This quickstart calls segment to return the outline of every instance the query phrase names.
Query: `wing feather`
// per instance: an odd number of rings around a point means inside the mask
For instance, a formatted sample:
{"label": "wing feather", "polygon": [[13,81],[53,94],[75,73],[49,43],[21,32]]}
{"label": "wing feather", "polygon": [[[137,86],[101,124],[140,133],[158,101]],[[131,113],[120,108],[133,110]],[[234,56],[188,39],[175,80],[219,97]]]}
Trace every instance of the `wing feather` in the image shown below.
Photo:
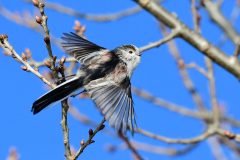
{"label": "wing feather", "polygon": [[117,97],[121,96],[121,92],[115,92],[115,94],[114,95],[110,95],[109,94],[108,99],[111,99],[111,101],[108,105],[104,106],[103,107],[102,113],[105,115],[110,111],[112,110],[114,106],[117,102],[118,99],[113,97]]}
{"label": "wing feather", "polygon": [[121,92],[121,94],[120,98],[116,98],[118,99],[116,104],[112,107],[110,107],[114,109],[111,109],[108,113],[107,111],[106,118],[110,120],[109,121],[110,125],[115,127],[114,123],[115,124],[116,123],[115,120],[118,114],[118,110],[122,107],[121,103],[122,105],[124,98],[125,97],[124,92]]}
{"label": "wing feather", "polygon": [[76,34],[71,32],[72,33],[63,33],[62,41],[63,39],[62,45],[63,49],[68,53],[73,56],[82,64],[87,64],[91,59],[97,57],[95,56],[100,56],[99,51],[107,50],[106,51],[106,52],[108,51],[106,48],[102,47],[91,42],[81,37]]}
{"label": "wing feather", "polygon": [[94,86],[96,87],[91,86],[89,89],[87,87],[86,89],[95,103],[102,113],[107,121],[109,121],[110,126],[115,128],[118,131],[124,133],[129,129],[133,134],[134,130],[135,125],[136,127],[135,118],[133,104],[131,92],[130,87],[130,82],[126,85],[120,86],[113,82],[106,83],[106,81],[100,82],[99,80],[98,85]]}
{"label": "wing feather", "polygon": [[128,99],[127,102],[127,106],[124,112],[122,123],[123,133],[126,133],[126,130],[128,126],[128,119],[130,104],[130,99]]}

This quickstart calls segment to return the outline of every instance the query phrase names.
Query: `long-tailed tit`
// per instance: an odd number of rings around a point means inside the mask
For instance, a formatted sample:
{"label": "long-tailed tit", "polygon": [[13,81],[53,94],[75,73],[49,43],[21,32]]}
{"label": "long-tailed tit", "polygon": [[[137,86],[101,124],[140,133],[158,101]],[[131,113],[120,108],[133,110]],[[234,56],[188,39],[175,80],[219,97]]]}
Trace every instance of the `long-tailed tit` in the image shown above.
{"label": "long-tailed tit", "polygon": [[114,127],[117,131],[125,134],[128,129],[133,133],[136,126],[133,103],[131,91],[131,84],[130,79],[134,70],[140,61],[140,51],[135,45],[125,45],[118,47],[113,50],[109,50],[93,43],[73,33],[65,33],[62,39],[62,46],[66,52],[75,57],[81,64],[78,74],[73,78],[59,85],[42,96],[33,103],[32,110],[33,114],[36,114],[49,105],[57,101],[64,100],[81,89],[88,93],[107,121],[109,122],[110,126]]}

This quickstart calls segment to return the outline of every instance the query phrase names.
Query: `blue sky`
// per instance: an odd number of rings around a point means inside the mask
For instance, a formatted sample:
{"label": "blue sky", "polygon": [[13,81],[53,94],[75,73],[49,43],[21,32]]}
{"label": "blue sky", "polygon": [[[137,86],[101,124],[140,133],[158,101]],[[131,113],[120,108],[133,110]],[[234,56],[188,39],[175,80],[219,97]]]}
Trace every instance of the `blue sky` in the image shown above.
{"label": "blue sky", "polygon": [[[34,116],[30,112],[31,106],[35,99],[46,92],[46,88],[40,80],[31,73],[23,72],[20,68],[20,64],[9,57],[0,54],[1,64],[0,70],[1,76],[0,82],[1,90],[1,113],[0,120],[1,124],[0,141],[0,159],[6,158],[10,147],[16,147],[20,155],[21,159],[27,160],[34,159],[64,159],[63,155],[64,151],[62,133],[60,124],[61,112],[59,103]],[[170,55],[166,44],[159,48],[153,49],[143,54],[141,64],[136,70],[132,79],[132,85],[146,90],[157,96],[180,105],[186,106],[191,109],[196,109],[191,97],[184,87],[174,60]],[[157,21],[151,15],[144,11],[137,14],[117,21],[102,23],[78,19],[83,24],[87,27],[86,35],[88,39],[98,44],[110,49],[123,44],[134,44],[139,47],[162,38]],[[186,138],[195,136],[201,134],[204,129],[204,126],[201,121],[182,116],[168,111],[143,100],[134,95],[134,101],[138,126],[156,133],[173,138]],[[40,61],[47,57],[47,52],[41,35],[23,26],[19,26],[0,15],[0,33],[8,34],[10,42],[19,54],[25,50],[25,48],[30,48],[35,59]],[[239,107],[240,103],[239,98],[240,93],[239,89],[239,81],[234,77],[215,64],[216,76],[217,96],[220,102],[226,106],[228,114],[238,119],[240,114]],[[79,11],[89,13],[98,13],[105,14],[115,12],[134,6],[134,2],[126,0],[122,1],[113,1],[109,0],[101,1],[96,0],[82,1],[56,1],[55,1]],[[122,142],[118,139],[108,136],[101,132],[94,139],[96,142],[88,147],[81,156],[80,159],[94,160],[97,156],[103,159],[131,159],[131,155],[129,151],[123,150],[110,154],[105,151],[106,144],[112,144],[117,145]],[[49,24],[50,32],[56,37],[60,37],[63,32],[70,32],[76,18],[46,9],[46,13],[49,18]],[[190,160],[198,158],[206,160],[214,160],[212,154],[207,142],[203,142],[194,150],[187,154],[177,158],[140,151],[140,154],[147,159],[157,159],[170,160],[174,159],[183,160]],[[177,13],[179,19],[192,28],[192,20],[189,0],[173,1],[175,0],[168,0],[162,5],[170,11]],[[69,116],[70,140],[72,145],[77,149],[82,138],[87,138],[89,126],[85,126],[77,121],[71,116]],[[221,32],[209,19],[205,11],[201,10],[202,19],[201,23],[202,31],[202,35],[214,44],[218,43]],[[177,44],[184,59],[188,62],[194,61],[200,65],[204,65],[204,58],[198,51],[184,41],[178,39]],[[79,110],[97,122],[101,121],[102,117],[90,99],[84,100],[75,99],[71,101]],[[190,70],[189,72],[196,85],[198,90],[207,106],[210,105],[207,80],[195,70]],[[31,5],[18,0],[2,0],[0,4],[12,11],[21,13],[27,11],[35,13],[36,9]],[[149,143],[161,147],[171,147],[182,148],[185,146],[170,145],[144,137],[140,135],[136,135],[130,139]],[[223,5],[222,9],[225,16],[230,17],[231,10],[235,2],[226,0]],[[227,42],[221,49],[227,53],[232,54],[234,50],[234,46],[231,42]],[[66,54],[53,45],[53,51],[56,56],[61,57]],[[239,26],[239,21],[238,19],[235,26]],[[229,154],[228,150],[224,149],[225,153]],[[236,129],[233,131],[240,131]]]}

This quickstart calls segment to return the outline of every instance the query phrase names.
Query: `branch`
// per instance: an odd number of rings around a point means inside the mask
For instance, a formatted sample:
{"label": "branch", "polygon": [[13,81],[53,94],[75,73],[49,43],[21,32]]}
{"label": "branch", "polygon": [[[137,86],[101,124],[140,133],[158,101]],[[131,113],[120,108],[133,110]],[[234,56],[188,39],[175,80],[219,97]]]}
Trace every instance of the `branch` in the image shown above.
{"label": "branch", "polygon": [[[47,2],[45,7],[51,9],[60,13],[66,14],[72,16],[76,18],[80,18],[85,19],[90,21],[103,22],[118,20],[131,15],[139,13],[141,10],[142,12],[142,8],[138,6],[127,9],[114,13],[102,15],[100,14],[94,14],[82,13],[75,10],[59,4],[57,3],[51,2]],[[31,0],[25,0],[27,3],[31,2]]]}
{"label": "branch", "polygon": [[[53,56],[52,50],[51,46],[50,35],[47,23],[48,18],[44,11],[45,4],[43,3],[41,3],[37,0],[32,0],[33,5],[38,8],[41,15],[41,17],[36,16],[36,22],[41,25],[43,29],[45,34],[44,37],[44,42],[45,42],[48,53],[48,55],[50,59],[50,68],[53,74],[55,80],[58,79],[59,79],[58,72],[61,68],[62,70],[62,72],[61,72],[63,80],[62,82],[66,81],[65,80],[65,76],[63,66],[60,68],[59,68],[55,66],[56,56]],[[70,160],[72,156],[69,139],[69,131],[68,126],[67,115],[69,107],[67,100],[66,98],[65,100],[61,101],[62,111],[62,116],[61,125],[62,127],[65,151],[65,155],[67,160]]]}
{"label": "branch", "polygon": [[132,92],[150,102],[154,104],[162,107],[171,111],[187,116],[197,118],[203,119],[207,119],[211,117],[210,113],[203,111],[199,112],[188,109],[185,107],[178,105],[175,104],[164,100],[159,98],[155,97],[146,91],[138,89],[134,87],[132,87]]}
{"label": "branch", "polygon": [[220,122],[219,121],[220,114],[219,110],[218,103],[216,95],[216,91],[215,82],[214,71],[212,62],[207,56],[205,60],[208,71],[209,88],[211,104],[213,115],[213,124],[217,126],[215,127],[218,127]]}
{"label": "branch", "polygon": [[29,15],[27,16],[22,13],[20,13],[12,12],[0,5],[0,14],[7,19],[16,23],[23,26],[33,29],[35,31],[40,32],[40,29],[34,20],[30,19],[33,17],[29,18],[30,17]]}
{"label": "branch", "polygon": [[63,134],[63,139],[65,150],[65,158],[66,156],[67,160],[71,160],[72,153],[71,152],[69,139],[69,135],[68,120],[67,118],[69,117],[67,116],[69,107],[67,100],[68,99],[64,100],[61,102],[62,108],[62,112],[61,123]]}
{"label": "branch", "polygon": [[237,62],[238,60],[238,58],[240,54],[240,40],[239,40],[236,45],[236,48],[234,52],[233,56]]}
{"label": "branch", "polygon": [[[212,114],[211,112],[203,111],[198,111],[187,109],[187,107],[181,106],[167,101],[154,96],[150,93],[144,90],[141,90],[135,87],[132,87],[132,92],[141,98],[142,98],[156,105],[169,110],[173,112],[175,112],[182,115],[191,117],[201,119],[207,120],[208,122],[212,121]],[[231,117],[227,117],[223,115],[221,115],[221,121],[229,123],[234,126],[238,127],[240,126],[240,122],[237,120]]]}
{"label": "branch", "polygon": [[154,16],[160,21],[169,27],[173,29],[180,28],[179,30],[181,31],[180,34],[181,38],[188,42],[191,45],[207,56],[211,59],[216,63],[231,73],[237,78],[240,78],[240,65],[238,62],[232,61],[231,57],[228,56],[223,52],[218,49],[212,45],[205,39],[201,36],[190,29],[180,21],[172,14],[166,11],[164,8],[154,1],[150,0],[135,0],[136,4],[137,3],[141,6],[147,11]]}
{"label": "branch", "polygon": [[220,142],[226,146],[230,149],[232,150],[236,157],[240,158],[240,149],[238,144],[233,141],[229,141],[229,139],[227,138],[222,138],[221,137]]}
{"label": "branch", "polygon": [[213,21],[218,26],[223,30],[233,43],[237,44],[240,39],[240,37],[238,33],[227,19],[228,18],[224,17],[219,8],[219,6],[216,2],[216,5],[213,1],[209,0],[202,0],[202,3],[204,7],[208,13],[210,17]]}
{"label": "branch", "polygon": [[[46,66],[46,62],[50,60],[48,59],[44,59],[46,60],[40,61],[30,60],[29,64],[32,66],[35,66],[33,67],[37,68],[41,67]],[[77,60],[73,57],[67,57],[65,61],[66,62],[77,62]],[[54,62],[59,63],[61,59],[58,59]]]}
{"label": "branch", "polygon": [[198,9],[196,5],[196,0],[191,0],[191,9],[193,16],[194,31],[197,33],[200,33],[200,29],[199,24],[200,26],[200,20],[201,18],[199,12],[198,14]]}
{"label": "branch", "polygon": [[119,133],[119,137],[125,142],[127,146],[131,151],[132,152],[135,159],[138,160],[143,160],[143,159],[139,153],[138,153],[136,149],[128,139],[129,138],[125,137],[122,133]]}
{"label": "branch", "polygon": [[197,145],[195,144],[188,145],[182,149],[165,148],[161,147],[155,146],[148,144],[135,141],[131,141],[131,142],[136,149],[144,151],[151,152],[157,154],[162,154],[172,156],[177,156],[185,154],[193,150]]}
{"label": "branch", "polygon": [[158,135],[145,130],[139,128],[135,130],[135,132],[151,138],[154,139],[168,143],[185,144],[192,144],[197,143],[204,140],[213,135],[217,133],[217,132],[216,128],[215,128],[211,126],[209,126],[209,127],[205,132],[198,136],[193,138],[183,139],[174,139]]}
{"label": "branch", "polygon": [[32,72],[35,75],[39,78],[46,84],[52,88],[56,87],[55,86],[55,84],[53,84],[50,82],[45,78],[36,70],[33,68],[32,67],[28,62],[23,60],[21,56],[19,56],[12,46],[9,44],[7,35],[0,35],[0,45],[7,53],[11,53],[12,57],[14,57],[16,59],[26,67],[22,68],[26,71]]}
{"label": "branch", "polygon": [[[192,80],[185,66],[185,64],[184,60],[181,55],[176,44],[174,40],[168,43],[168,47],[171,55],[172,55],[176,62],[178,66],[179,72],[182,79],[184,85],[187,90],[192,97],[193,100],[197,108],[202,111],[207,110],[204,108],[206,108],[203,101],[201,96],[198,92],[193,81]],[[163,35],[167,35],[167,31],[165,26],[161,25],[160,25]]]}
{"label": "branch", "polygon": [[219,128],[217,130],[218,135],[225,137],[231,140],[235,140],[236,142],[240,143],[240,134],[236,134],[227,130],[226,130]]}
{"label": "branch", "polygon": [[159,40],[160,41],[153,42],[140,48],[139,47],[140,52],[143,52],[153,48],[158,47],[163,44],[168,42],[169,41],[173,39],[179,35],[180,31],[176,29],[177,30],[173,30],[170,34],[166,35],[163,39]]}
{"label": "branch", "polygon": [[225,155],[224,152],[224,151],[219,141],[218,137],[213,137],[209,138],[208,142],[210,147],[212,151],[212,153],[215,158],[215,160],[228,160]]}
{"label": "branch", "polygon": [[186,64],[185,65],[186,68],[190,69],[194,69],[200,73],[207,78],[208,78],[208,75],[205,69],[193,62],[192,63]]}
{"label": "branch", "polygon": [[103,119],[99,124],[95,130],[93,132],[90,128],[89,132],[89,136],[87,141],[86,142],[82,141],[81,143],[81,147],[79,149],[76,153],[73,159],[74,160],[76,160],[81,154],[86,147],[91,144],[95,142],[92,140],[96,134],[97,133],[102,130],[105,126],[104,127],[104,122],[107,120]]}
{"label": "branch", "polygon": [[48,53],[50,60],[51,64],[51,68],[50,68],[53,72],[55,76],[56,79],[57,77],[57,73],[56,69],[55,64],[56,57],[54,56],[53,55],[51,46],[50,35],[47,22],[48,18],[44,11],[45,4],[43,3],[41,3],[37,0],[33,0],[33,4],[38,8],[41,15],[41,17],[36,16],[36,22],[41,25],[43,29],[45,34],[44,37],[44,42],[45,42]]}

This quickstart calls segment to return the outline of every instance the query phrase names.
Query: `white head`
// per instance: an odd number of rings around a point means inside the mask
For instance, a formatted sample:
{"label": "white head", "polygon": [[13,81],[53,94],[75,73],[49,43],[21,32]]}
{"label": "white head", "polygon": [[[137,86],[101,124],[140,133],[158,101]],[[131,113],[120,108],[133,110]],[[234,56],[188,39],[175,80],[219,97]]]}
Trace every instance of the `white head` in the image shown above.
{"label": "white head", "polygon": [[123,60],[126,64],[128,68],[128,71],[130,77],[132,74],[132,72],[137,66],[140,62],[141,56],[139,49],[136,46],[132,45],[125,45],[121,46],[115,49],[115,53],[117,54],[119,58]]}

